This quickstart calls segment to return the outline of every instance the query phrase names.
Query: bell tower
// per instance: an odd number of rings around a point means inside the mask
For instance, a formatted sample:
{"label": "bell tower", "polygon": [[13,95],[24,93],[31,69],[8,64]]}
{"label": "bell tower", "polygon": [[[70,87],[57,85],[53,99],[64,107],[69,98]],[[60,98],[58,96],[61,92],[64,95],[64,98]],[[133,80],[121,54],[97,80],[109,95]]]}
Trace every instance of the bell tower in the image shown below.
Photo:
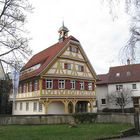
{"label": "bell tower", "polygon": [[69,32],[68,28],[64,26],[64,20],[61,27],[60,27],[58,31],[59,35],[59,42],[66,40],[64,39],[68,37],[68,32]]}

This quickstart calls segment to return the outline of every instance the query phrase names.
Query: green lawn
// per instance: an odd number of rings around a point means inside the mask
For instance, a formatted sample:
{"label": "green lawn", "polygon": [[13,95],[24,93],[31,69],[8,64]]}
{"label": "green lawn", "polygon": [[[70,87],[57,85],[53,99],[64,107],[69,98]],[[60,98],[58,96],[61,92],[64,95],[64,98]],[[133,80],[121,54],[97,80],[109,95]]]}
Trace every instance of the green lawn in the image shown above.
{"label": "green lawn", "polygon": [[92,140],[96,138],[109,136],[118,135],[120,131],[129,128],[133,127],[132,126],[127,124],[123,125],[125,124],[81,124],[76,127],[69,127],[69,125],[14,125],[0,126],[0,140]]}

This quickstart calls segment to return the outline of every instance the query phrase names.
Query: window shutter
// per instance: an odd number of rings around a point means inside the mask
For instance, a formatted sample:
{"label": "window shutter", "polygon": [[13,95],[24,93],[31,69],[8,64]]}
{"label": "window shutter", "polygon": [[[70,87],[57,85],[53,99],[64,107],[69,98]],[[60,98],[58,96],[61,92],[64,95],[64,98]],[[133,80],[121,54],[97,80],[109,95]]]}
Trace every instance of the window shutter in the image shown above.
{"label": "window shutter", "polygon": [[65,87],[66,89],[70,89],[70,80],[65,80]]}
{"label": "window shutter", "polygon": [[80,81],[76,81],[76,89],[79,90],[80,90]]}
{"label": "window shutter", "polygon": [[94,81],[92,84],[92,89],[94,92],[95,86]]}
{"label": "window shutter", "polygon": [[37,80],[37,90],[39,90],[39,80]]}
{"label": "window shutter", "polygon": [[68,68],[68,64],[66,63],[64,63],[64,69],[67,69]]}
{"label": "window shutter", "polygon": [[34,79],[32,82],[32,91],[34,91]]}
{"label": "window shutter", "polygon": [[29,92],[30,91],[29,87],[30,89],[30,82],[27,83],[28,91]]}
{"label": "window shutter", "polygon": [[21,84],[21,93],[23,93],[23,84]]}
{"label": "window shutter", "polygon": [[46,79],[42,79],[42,89],[46,89]]}
{"label": "window shutter", "polygon": [[85,90],[88,90],[88,82],[86,81],[84,82],[85,88]]}
{"label": "window shutter", "polygon": [[81,66],[81,72],[85,71],[84,70],[84,66]]}
{"label": "window shutter", "polygon": [[58,81],[59,80],[55,79],[53,81],[53,89],[58,89]]}

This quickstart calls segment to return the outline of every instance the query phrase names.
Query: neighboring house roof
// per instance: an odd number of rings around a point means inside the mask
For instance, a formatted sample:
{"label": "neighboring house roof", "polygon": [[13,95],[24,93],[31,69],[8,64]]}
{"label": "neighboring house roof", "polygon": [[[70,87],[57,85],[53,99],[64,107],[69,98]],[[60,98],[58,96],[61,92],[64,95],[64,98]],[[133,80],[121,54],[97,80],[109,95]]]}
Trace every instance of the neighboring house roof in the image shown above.
{"label": "neighboring house roof", "polygon": [[101,74],[96,76],[98,76],[98,77],[97,83],[95,84],[100,85],[103,84],[101,85],[106,84],[108,83],[108,74]]}
{"label": "neighboring house roof", "polygon": [[36,76],[39,76],[43,71],[58,55],[70,41],[76,41],[78,44],[79,42],[75,37],[71,36],[70,36],[63,41],[61,41],[42,51],[33,56],[21,70],[21,72],[30,68],[37,65],[38,64],[40,64],[40,67],[37,69],[28,73],[27,73],[20,75],[20,81]]}
{"label": "neighboring house roof", "polygon": [[97,81],[97,85],[99,84],[103,84],[107,83],[110,84],[121,83],[136,82],[140,81],[140,64],[128,64],[130,65],[126,65],[120,66],[112,67],[109,69],[109,73],[107,74],[102,75],[98,75],[99,77],[99,79],[103,80],[101,81]]}

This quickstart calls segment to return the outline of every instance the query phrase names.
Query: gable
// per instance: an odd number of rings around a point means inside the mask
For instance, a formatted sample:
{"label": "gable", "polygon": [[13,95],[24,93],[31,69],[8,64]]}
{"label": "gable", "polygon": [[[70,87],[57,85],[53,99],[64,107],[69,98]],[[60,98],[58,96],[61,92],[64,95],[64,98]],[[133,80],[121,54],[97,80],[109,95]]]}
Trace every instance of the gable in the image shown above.
{"label": "gable", "polygon": [[[61,54],[62,55],[58,56],[55,62],[46,72],[45,75],[57,76],[61,76],[79,78],[89,78],[93,80],[94,79],[95,81],[96,77],[96,74],[92,70],[91,66],[89,62],[86,58],[85,54],[81,48],[80,44],[78,43],[69,42],[69,43]],[[83,67],[83,71],[80,71],[80,67]],[[69,65],[68,69],[67,67],[66,69],[65,65]]]}

